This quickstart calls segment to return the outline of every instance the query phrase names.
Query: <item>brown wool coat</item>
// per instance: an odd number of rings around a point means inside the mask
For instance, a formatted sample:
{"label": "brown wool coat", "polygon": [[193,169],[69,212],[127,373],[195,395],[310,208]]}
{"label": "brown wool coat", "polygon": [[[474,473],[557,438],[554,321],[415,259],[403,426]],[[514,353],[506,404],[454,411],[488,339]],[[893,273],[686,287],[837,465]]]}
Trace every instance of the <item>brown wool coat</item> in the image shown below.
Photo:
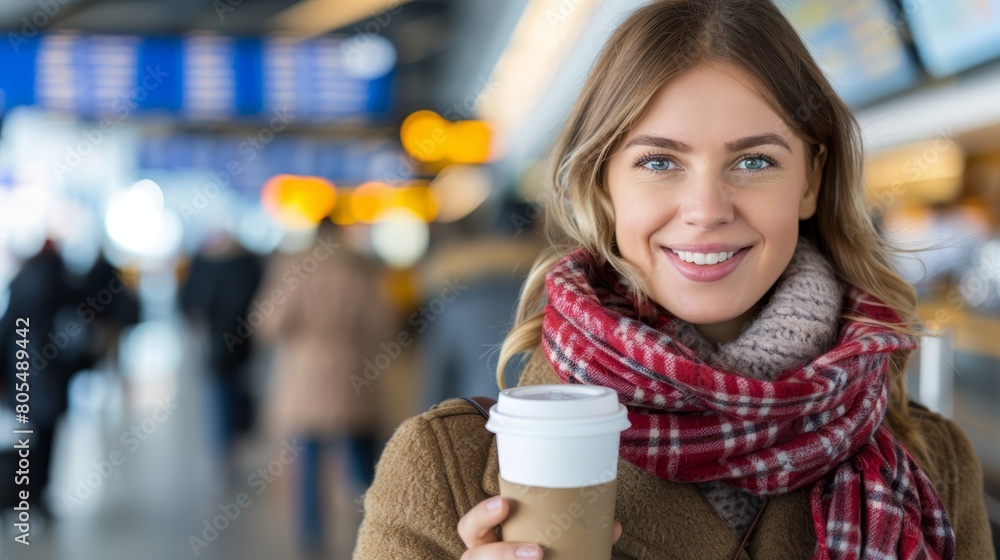
{"label": "brown wool coat", "polygon": [[[356,386],[351,376],[366,376],[365,369],[381,351],[377,345],[395,337],[393,316],[379,290],[380,270],[374,262],[353,253],[343,246],[327,248],[318,245],[301,254],[277,257],[270,264],[267,276],[253,301],[260,303],[264,318],[253,334],[260,340],[276,343],[271,384],[266,394],[264,422],[269,432],[278,438],[311,436],[333,438],[349,434],[368,434],[378,422],[382,396],[377,383]],[[312,272],[307,269],[314,261],[316,265]]]}
{"label": "brown wool coat", "polygon": [[[404,422],[392,437],[378,465],[375,481],[364,497],[364,518],[353,559],[358,560],[460,559],[465,549],[455,529],[461,516],[480,501],[499,494],[497,451],[494,435],[484,429],[484,418],[467,402],[455,398]],[[734,555],[740,542],[694,485],[670,482],[654,476],[620,459],[616,518],[622,522],[624,533],[613,549],[613,560],[730,560]],[[934,413],[916,409],[914,413],[936,462],[927,469],[950,517],[957,539],[959,560],[989,560],[995,558],[983,496],[981,468],[968,439],[956,424]],[[807,499],[808,488],[771,499],[740,560],[811,559],[816,543]],[[539,349],[535,351],[522,376],[520,385],[560,382]]]}

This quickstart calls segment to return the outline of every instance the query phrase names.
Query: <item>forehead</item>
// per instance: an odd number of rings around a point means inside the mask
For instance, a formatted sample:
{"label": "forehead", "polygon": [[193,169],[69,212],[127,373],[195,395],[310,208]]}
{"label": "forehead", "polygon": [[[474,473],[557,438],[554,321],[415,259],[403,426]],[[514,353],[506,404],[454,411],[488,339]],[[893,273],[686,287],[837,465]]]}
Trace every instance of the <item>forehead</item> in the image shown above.
{"label": "forehead", "polygon": [[680,140],[697,148],[714,149],[735,138],[764,133],[776,133],[793,147],[799,144],[780,117],[761,96],[752,78],[734,66],[714,63],[699,65],[676,77],[661,87],[653,97],[640,120],[630,133],[629,137],[645,134],[662,136]]}

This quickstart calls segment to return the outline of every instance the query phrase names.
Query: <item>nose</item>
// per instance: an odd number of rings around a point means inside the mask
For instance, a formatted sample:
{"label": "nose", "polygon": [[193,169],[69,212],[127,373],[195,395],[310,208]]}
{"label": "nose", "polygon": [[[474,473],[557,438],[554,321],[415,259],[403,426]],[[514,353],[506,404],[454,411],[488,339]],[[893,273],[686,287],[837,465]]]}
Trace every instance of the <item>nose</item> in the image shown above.
{"label": "nose", "polygon": [[686,224],[707,230],[734,221],[734,207],[724,186],[712,181],[700,181],[696,184],[690,184],[684,191],[683,198],[680,209],[680,216]]}

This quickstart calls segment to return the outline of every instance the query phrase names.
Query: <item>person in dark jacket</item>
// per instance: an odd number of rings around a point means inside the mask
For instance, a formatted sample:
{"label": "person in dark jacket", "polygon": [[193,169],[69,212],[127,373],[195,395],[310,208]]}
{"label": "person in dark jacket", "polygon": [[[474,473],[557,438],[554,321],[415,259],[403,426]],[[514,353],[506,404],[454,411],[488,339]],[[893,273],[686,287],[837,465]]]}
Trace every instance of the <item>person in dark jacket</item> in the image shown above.
{"label": "person in dark jacket", "polygon": [[[27,488],[32,509],[48,517],[49,511],[42,497],[49,480],[53,438],[58,420],[67,407],[67,388],[84,344],[79,317],[73,311],[79,295],[67,281],[67,270],[54,242],[49,239],[39,253],[25,261],[9,286],[9,304],[0,322],[0,370],[3,374],[5,408],[14,409],[19,404],[27,404],[27,423],[18,426],[34,431],[30,436],[30,469]],[[17,387],[25,382],[23,365],[27,361],[27,402],[16,401]],[[4,486],[14,481],[13,469],[5,464]],[[4,507],[10,506],[11,493],[5,491]],[[23,360],[18,354],[18,350],[26,350],[30,358]],[[18,485],[17,491],[26,489]]]}
{"label": "person in dark jacket", "polygon": [[248,252],[228,235],[210,238],[192,261],[189,273],[180,293],[180,307],[189,318],[204,324],[207,336],[208,368],[213,394],[212,403],[215,420],[215,440],[220,451],[227,459],[235,438],[251,429],[255,413],[255,405],[247,385],[245,366],[251,357],[252,341],[249,336],[240,336],[240,322],[246,320],[253,296],[262,278],[263,267],[258,257]]}

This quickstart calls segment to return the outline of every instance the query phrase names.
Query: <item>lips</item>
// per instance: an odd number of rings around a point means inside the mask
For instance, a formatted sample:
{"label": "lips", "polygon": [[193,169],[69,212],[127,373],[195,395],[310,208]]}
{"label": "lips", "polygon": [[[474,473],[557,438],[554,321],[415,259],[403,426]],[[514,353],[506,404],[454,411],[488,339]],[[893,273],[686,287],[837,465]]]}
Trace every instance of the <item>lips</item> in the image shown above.
{"label": "lips", "polygon": [[[679,244],[661,248],[669,260],[685,278],[698,282],[711,282],[721,280],[736,270],[752,247],[729,244]],[[720,253],[724,253],[726,258],[722,259]],[[696,262],[689,262],[685,259],[693,260]],[[678,255],[675,251],[683,254]]]}
{"label": "lips", "polygon": [[719,252],[733,252],[750,247],[744,244],[720,243],[705,243],[703,244],[673,244],[665,248],[679,251],[704,253]]}

